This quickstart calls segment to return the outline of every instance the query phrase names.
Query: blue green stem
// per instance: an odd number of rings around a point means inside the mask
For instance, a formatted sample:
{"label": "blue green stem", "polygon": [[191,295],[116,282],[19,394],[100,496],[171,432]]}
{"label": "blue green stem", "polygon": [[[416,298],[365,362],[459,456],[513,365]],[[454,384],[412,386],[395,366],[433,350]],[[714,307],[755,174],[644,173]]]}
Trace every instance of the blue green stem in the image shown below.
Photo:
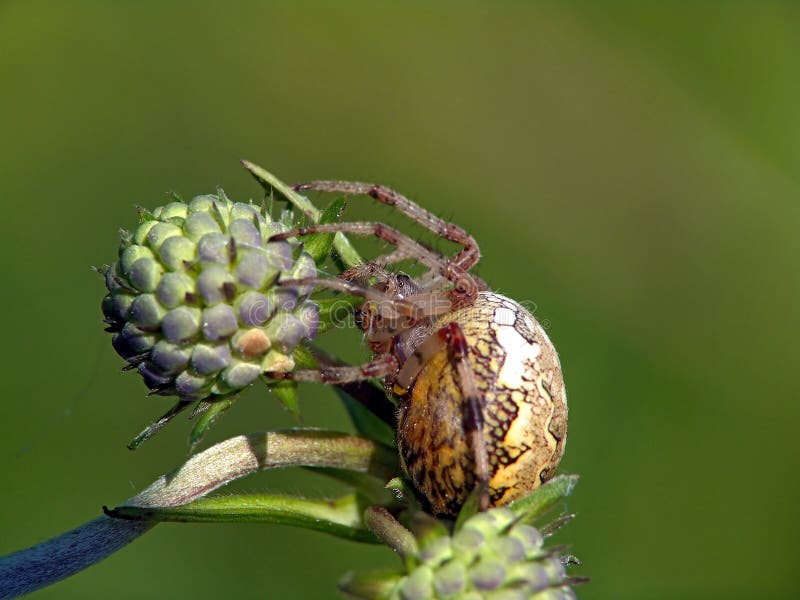
{"label": "blue green stem", "polygon": [[[194,456],[180,467],[158,479],[146,489],[124,503],[124,507],[143,508],[176,507],[195,501],[212,491],[234,480],[264,469],[299,466],[339,468],[372,475],[383,480],[391,478],[399,469],[394,452],[379,443],[346,434],[316,430],[294,430],[285,432],[264,432],[238,436],[220,443]],[[111,555],[151,529],[155,522],[100,517],[66,533],[29,548],[0,558],[0,598],[10,598],[29,593],[77,573]]]}

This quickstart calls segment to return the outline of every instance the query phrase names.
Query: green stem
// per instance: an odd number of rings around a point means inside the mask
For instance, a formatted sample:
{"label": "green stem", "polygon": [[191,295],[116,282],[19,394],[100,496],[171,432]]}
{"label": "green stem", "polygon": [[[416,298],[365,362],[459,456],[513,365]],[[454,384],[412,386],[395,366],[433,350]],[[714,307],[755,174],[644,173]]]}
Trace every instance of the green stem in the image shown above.
{"label": "green stem", "polygon": [[[371,474],[381,479],[390,479],[397,471],[396,456],[390,449],[369,440],[339,433],[311,430],[258,433],[231,438],[194,456],[179,468],[161,477],[143,491],[125,502],[125,506],[142,508],[171,507],[189,503],[231,481],[263,469],[297,466],[326,467],[345,469]],[[0,558],[0,598],[15,597],[49,585],[76,573],[109,556],[151,529],[155,523],[100,517],[73,530],[32,547]]]}
{"label": "green stem", "polygon": [[231,481],[261,470],[295,466],[338,468],[373,474],[380,479],[388,480],[398,472],[397,459],[391,450],[375,442],[346,434],[317,430],[294,430],[286,432],[264,432],[238,436],[220,443],[191,458],[181,467],[161,477],[138,495],[128,500],[124,505],[145,507],[176,506],[188,503]]}
{"label": "green stem", "polygon": [[366,525],[376,536],[400,555],[405,560],[410,560],[418,554],[419,548],[414,535],[398,521],[384,506],[371,506],[364,512],[364,521]]}

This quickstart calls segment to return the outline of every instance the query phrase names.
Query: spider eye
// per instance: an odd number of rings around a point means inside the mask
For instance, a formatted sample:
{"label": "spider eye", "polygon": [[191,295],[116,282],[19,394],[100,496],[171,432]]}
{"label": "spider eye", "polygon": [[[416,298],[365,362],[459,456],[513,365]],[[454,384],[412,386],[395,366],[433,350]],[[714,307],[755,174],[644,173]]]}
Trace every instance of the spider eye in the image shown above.
{"label": "spider eye", "polygon": [[411,279],[407,274],[401,273],[397,275],[397,281],[402,285],[408,285],[411,283]]}

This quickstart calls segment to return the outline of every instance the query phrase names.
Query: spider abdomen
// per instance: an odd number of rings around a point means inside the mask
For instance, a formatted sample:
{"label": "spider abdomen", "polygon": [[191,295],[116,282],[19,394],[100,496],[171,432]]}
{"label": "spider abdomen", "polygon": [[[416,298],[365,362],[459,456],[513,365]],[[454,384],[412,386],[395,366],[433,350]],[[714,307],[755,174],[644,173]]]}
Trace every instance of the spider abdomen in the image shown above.
{"label": "spider abdomen", "polygon": [[[454,322],[460,326],[468,345],[468,357],[478,391],[484,420],[483,433],[488,448],[490,501],[494,505],[506,504],[536,488],[553,474],[564,451],[567,425],[567,407],[562,372],[556,351],[541,325],[517,302],[491,292],[480,292],[474,303],[445,315],[435,324],[435,329]],[[474,460],[465,431],[465,403],[455,367],[446,349],[442,349],[428,360],[401,403],[397,436],[401,458],[408,476],[436,514],[455,515],[476,483]]]}

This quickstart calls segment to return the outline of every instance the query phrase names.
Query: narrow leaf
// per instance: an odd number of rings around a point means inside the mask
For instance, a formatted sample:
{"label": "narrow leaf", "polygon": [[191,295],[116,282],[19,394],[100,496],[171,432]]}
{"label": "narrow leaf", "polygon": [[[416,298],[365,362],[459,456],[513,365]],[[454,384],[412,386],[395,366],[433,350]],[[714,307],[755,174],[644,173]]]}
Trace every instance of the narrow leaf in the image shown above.
{"label": "narrow leaf", "polygon": [[[343,389],[336,387],[334,390],[344,405],[347,411],[353,425],[358,433],[363,436],[380,442],[390,447],[394,447],[395,443],[395,434],[390,425],[367,408],[361,403],[357,401],[348,393]],[[370,385],[368,382],[364,382],[361,387]],[[377,391],[382,394],[382,389]]]}
{"label": "narrow leaf", "polygon": [[159,418],[151,423],[128,444],[128,449],[135,450],[143,443],[158,431],[176,416],[185,410],[193,401],[179,400],[176,404]]}
{"label": "narrow leaf", "polygon": [[404,575],[402,571],[386,569],[364,572],[349,572],[344,575],[338,584],[339,590],[348,598],[355,599],[378,599],[389,598]]}
{"label": "narrow leaf", "polygon": [[200,499],[188,504],[175,507],[150,507],[122,506],[108,511],[109,516],[132,520],[166,522],[209,523],[267,523],[289,525],[319,531],[350,540],[371,543],[381,543],[365,525],[363,519],[363,507],[354,493],[335,500],[313,500],[283,495],[259,494],[246,495],[220,496]]}
{"label": "narrow leaf", "polygon": [[551,507],[571,493],[579,479],[578,475],[560,475],[553,478],[530,494],[512,503],[509,508],[520,515],[522,522],[530,523]]}
{"label": "narrow leaf", "polygon": [[315,359],[310,349],[306,346],[302,345],[298,345],[293,351],[292,356],[295,362],[295,369],[318,369],[319,367],[318,361]]}
{"label": "narrow leaf", "polygon": [[[394,430],[391,424],[394,423],[394,407],[388,399],[384,390],[379,386],[369,381],[364,381],[337,385],[333,388],[343,403],[356,430],[363,436],[380,442],[389,447],[394,447]],[[320,363],[309,348],[305,346],[297,346],[292,354],[298,369],[320,369]],[[335,361],[329,357],[323,357],[330,364]]]}
{"label": "narrow leaf", "polygon": [[415,493],[409,482],[405,479],[401,477],[395,477],[388,481],[385,487],[391,492],[395,500],[404,504],[417,511],[422,510],[416,498]]}
{"label": "narrow leaf", "polygon": [[[302,212],[310,221],[317,223],[321,217],[321,211],[313,205],[310,200],[295,191],[275,176],[264,169],[246,160],[241,160],[242,165],[248,170],[267,192],[276,190],[288,201]],[[344,264],[348,267],[357,265],[365,262],[352,245],[346,236],[339,232],[334,235],[333,247]]]}
{"label": "narrow leaf", "polygon": [[321,297],[319,298],[312,296],[313,301],[319,306],[319,317],[318,334],[333,328],[340,328],[346,326],[350,326],[353,322],[353,317],[354,309],[364,303],[363,299],[356,296],[346,295],[339,295],[332,297]]}
{"label": "narrow leaf", "polygon": [[470,493],[461,508],[455,522],[454,530],[459,531],[467,520],[479,512],[480,508],[480,503],[482,495],[486,490],[485,485],[476,485]]}
{"label": "narrow leaf", "polygon": [[327,468],[323,467],[309,467],[307,470],[318,473],[345,484],[369,500],[370,504],[393,505],[398,504],[396,498],[383,482],[369,475],[348,470]]}
{"label": "narrow leaf", "polygon": [[289,380],[284,380],[269,383],[270,390],[280,402],[282,406],[290,412],[295,419],[299,422],[301,418],[300,408],[296,382]]}
{"label": "narrow leaf", "polygon": [[210,402],[206,410],[202,413],[189,434],[188,445],[190,454],[194,453],[204,437],[223,415],[235,402],[239,397],[234,394]]}
{"label": "narrow leaf", "polygon": [[[304,248],[306,252],[310,254],[318,267],[321,267],[329,256],[333,246],[334,238],[334,233],[317,233],[304,237]],[[344,198],[337,198],[322,212],[318,222],[321,224],[329,224],[338,222],[345,206],[345,202]]]}

